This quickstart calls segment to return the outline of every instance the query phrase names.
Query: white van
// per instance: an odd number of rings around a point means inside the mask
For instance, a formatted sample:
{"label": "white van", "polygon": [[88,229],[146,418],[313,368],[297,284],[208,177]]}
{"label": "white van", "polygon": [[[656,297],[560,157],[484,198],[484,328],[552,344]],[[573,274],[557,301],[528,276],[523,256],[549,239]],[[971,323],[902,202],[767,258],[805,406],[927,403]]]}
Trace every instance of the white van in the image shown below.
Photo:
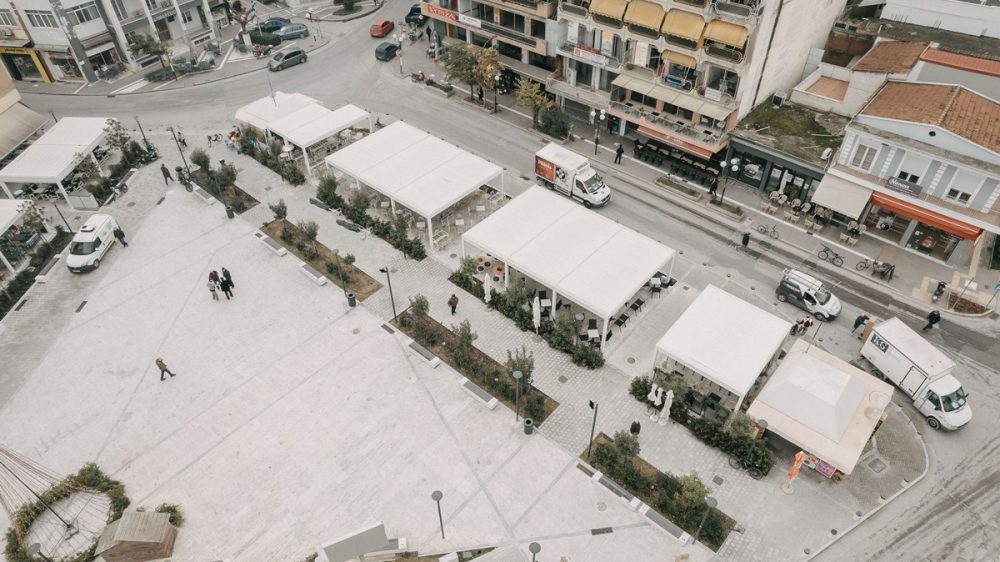
{"label": "white van", "polygon": [[831,293],[818,278],[797,270],[791,269],[785,271],[776,289],[776,298],[781,302],[788,302],[797,306],[812,314],[819,320],[832,320],[840,314],[842,306],[838,298]]}
{"label": "white van", "polygon": [[71,272],[78,273],[90,271],[99,267],[100,261],[115,241],[114,234],[117,224],[113,217],[103,214],[95,214],[89,218],[74,236],[69,246],[69,254],[66,260],[68,268]]}

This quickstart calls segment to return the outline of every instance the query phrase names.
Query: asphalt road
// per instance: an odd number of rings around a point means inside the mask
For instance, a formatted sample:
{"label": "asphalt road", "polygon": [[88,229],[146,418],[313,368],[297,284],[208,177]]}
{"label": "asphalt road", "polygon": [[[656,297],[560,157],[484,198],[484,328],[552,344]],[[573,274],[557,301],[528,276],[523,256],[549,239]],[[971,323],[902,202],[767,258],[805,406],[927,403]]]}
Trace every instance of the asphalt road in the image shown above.
{"label": "asphalt road", "polygon": [[[278,73],[259,72],[188,89],[112,97],[50,96],[23,92],[25,102],[39,111],[54,111],[57,115],[112,116],[133,124],[132,116],[139,116],[146,131],[164,142],[163,129],[170,124],[185,132],[191,146],[202,145],[205,134],[230,130],[236,108],[277,90],[307,94],[332,107],[349,102],[379,113],[393,115],[459,144],[506,167],[512,174],[524,176],[532,170],[532,154],[545,143],[540,136],[487,114],[455,98],[445,100],[399,76],[399,64],[376,62],[372,51],[380,41],[367,36],[368,18],[352,22],[323,24],[331,44],[310,55],[309,63]],[[960,325],[949,321],[930,338],[959,363],[958,374],[970,396],[975,415],[970,425],[955,434],[937,433],[915,420],[924,431],[932,460],[927,478],[821,555],[820,560],[997,560],[1000,547],[1000,502],[995,491],[1000,483],[1000,439],[995,432],[1000,414],[1000,396],[995,379],[1000,355],[995,321],[983,320]],[[731,251],[734,231],[687,212],[652,185],[621,176],[615,178],[616,196],[602,213],[682,251],[691,262],[717,268],[745,286],[760,288],[761,302],[767,302],[785,264],[798,263],[804,258],[776,249],[747,257]],[[843,338],[859,308],[884,316],[899,314],[913,326],[920,324],[903,303],[849,284],[842,286],[843,317],[826,329]],[[432,71],[422,43],[404,50],[404,70]],[[388,2],[377,17],[401,18],[411,3],[398,0]],[[791,319],[802,313],[783,304],[777,311]],[[179,163],[176,154],[169,150],[163,152],[169,167]],[[914,409],[903,409],[916,417]]]}

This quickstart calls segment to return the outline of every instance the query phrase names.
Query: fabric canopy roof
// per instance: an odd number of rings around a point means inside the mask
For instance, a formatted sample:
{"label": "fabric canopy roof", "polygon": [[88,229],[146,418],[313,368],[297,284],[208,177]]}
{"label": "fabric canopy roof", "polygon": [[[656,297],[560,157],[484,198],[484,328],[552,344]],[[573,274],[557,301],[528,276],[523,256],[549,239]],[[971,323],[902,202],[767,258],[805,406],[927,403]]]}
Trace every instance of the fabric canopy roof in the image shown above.
{"label": "fabric canopy roof", "polygon": [[708,39],[729,45],[738,49],[742,49],[746,43],[749,33],[746,27],[735,24],[719,20],[712,20],[705,29],[704,38]]}
{"label": "fabric canopy roof", "polygon": [[368,112],[351,104],[346,105],[333,112],[317,103],[305,106],[270,123],[267,128],[294,145],[301,147],[309,147],[317,143],[337,134],[343,130],[363,122],[367,122],[369,118]]}
{"label": "fabric canopy roof", "polygon": [[893,393],[892,387],[859,369],[800,339],[794,344],[746,413],[754,418],[767,421],[767,429],[832,465],[845,474],[852,472]]}
{"label": "fabric canopy roof", "polygon": [[628,4],[627,0],[592,0],[590,4],[589,11],[595,14],[611,18],[617,20],[621,20]]}
{"label": "fabric canopy roof", "polygon": [[262,130],[267,130],[270,124],[309,105],[319,104],[317,100],[298,93],[287,94],[279,91],[274,94],[273,98],[269,96],[257,100],[238,109],[235,114],[236,121],[245,123]]}
{"label": "fabric canopy roof", "polygon": [[667,14],[661,27],[661,33],[668,35],[672,35],[696,42],[700,42],[705,23],[701,15],[677,9],[672,9]]}
{"label": "fabric canopy roof", "polygon": [[612,85],[680,107],[701,115],[705,115],[718,120],[725,120],[733,111],[720,103],[698,96],[693,95],[678,89],[663,85],[649,79],[625,71],[613,80]]}
{"label": "fabric canopy roof", "polygon": [[60,182],[104,139],[108,118],[98,118],[64,117],[0,171],[0,181],[14,183],[39,183],[52,184]]}
{"label": "fabric canopy roof", "polygon": [[780,349],[791,327],[790,323],[713,285],[709,285],[685,311],[657,343],[657,351],[681,363],[737,395],[740,403],[757,379]]}
{"label": "fabric canopy roof", "polygon": [[655,31],[659,30],[665,13],[663,8],[658,4],[644,0],[631,0],[627,6],[627,10],[624,17],[627,23],[637,25]]}
{"label": "fabric canopy roof", "polygon": [[48,118],[32,110],[18,101],[0,114],[0,122],[4,123],[0,134],[0,159],[8,154],[45,124]]}
{"label": "fabric canopy roof", "polygon": [[326,157],[326,164],[341,171],[430,220],[452,205],[500,176],[502,168],[403,122],[398,121]]}
{"label": "fabric canopy roof", "polygon": [[662,61],[694,69],[697,65],[696,58],[669,50],[661,52],[660,56]]}
{"label": "fabric canopy roof", "polygon": [[872,196],[872,203],[882,208],[912,219],[917,220],[924,224],[969,240],[976,240],[982,232],[980,228],[925,208],[915,203],[908,202],[876,191]]}
{"label": "fabric canopy roof", "polygon": [[842,214],[855,220],[859,218],[872,195],[872,190],[859,185],[846,179],[828,173],[825,174],[811,199],[812,204],[825,207]]}
{"label": "fabric canopy roof", "polygon": [[30,204],[30,200],[6,199],[0,198],[0,234],[5,233],[20,217],[22,213],[17,209],[23,204]]}
{"label": "fabric canopy roof", "polygon": [[666,268],[675,254],[674,250],[562,197],[536,186],[523,193],[465,233],[462,240],[498,258],[510,266],[600,317],[610,318],[658,272]]}

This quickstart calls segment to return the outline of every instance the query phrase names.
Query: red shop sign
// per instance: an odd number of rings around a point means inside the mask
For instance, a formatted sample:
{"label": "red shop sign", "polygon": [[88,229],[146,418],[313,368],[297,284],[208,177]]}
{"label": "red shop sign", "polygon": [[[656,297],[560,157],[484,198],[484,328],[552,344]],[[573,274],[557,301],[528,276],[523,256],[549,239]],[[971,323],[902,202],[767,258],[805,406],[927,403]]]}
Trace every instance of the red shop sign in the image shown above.
{"label": "red shop sign", "polygon": [[458,18],[456,13],[434,5],[429,3],[423,5],[425,5],[429,14],[438,16],[445,19],[449,20],[453,22],[457,22]]}

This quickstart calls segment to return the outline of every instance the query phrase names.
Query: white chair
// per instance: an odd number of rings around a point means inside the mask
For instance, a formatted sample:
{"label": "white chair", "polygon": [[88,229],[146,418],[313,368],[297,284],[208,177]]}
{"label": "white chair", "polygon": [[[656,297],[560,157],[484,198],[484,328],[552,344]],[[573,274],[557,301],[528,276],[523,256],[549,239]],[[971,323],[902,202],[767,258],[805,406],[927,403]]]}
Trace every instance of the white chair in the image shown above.
{"label": "white chair", "polygon": [[486,214],[486,206],[481,204],[477,204],[475,207],[475,211],[477,216],[480,220],[484,218]]}
{"label": "white chair", "polygon": [[416,227],[418,231],[422,231],[426,230],[426,222],[424,221],[416,221]]}

